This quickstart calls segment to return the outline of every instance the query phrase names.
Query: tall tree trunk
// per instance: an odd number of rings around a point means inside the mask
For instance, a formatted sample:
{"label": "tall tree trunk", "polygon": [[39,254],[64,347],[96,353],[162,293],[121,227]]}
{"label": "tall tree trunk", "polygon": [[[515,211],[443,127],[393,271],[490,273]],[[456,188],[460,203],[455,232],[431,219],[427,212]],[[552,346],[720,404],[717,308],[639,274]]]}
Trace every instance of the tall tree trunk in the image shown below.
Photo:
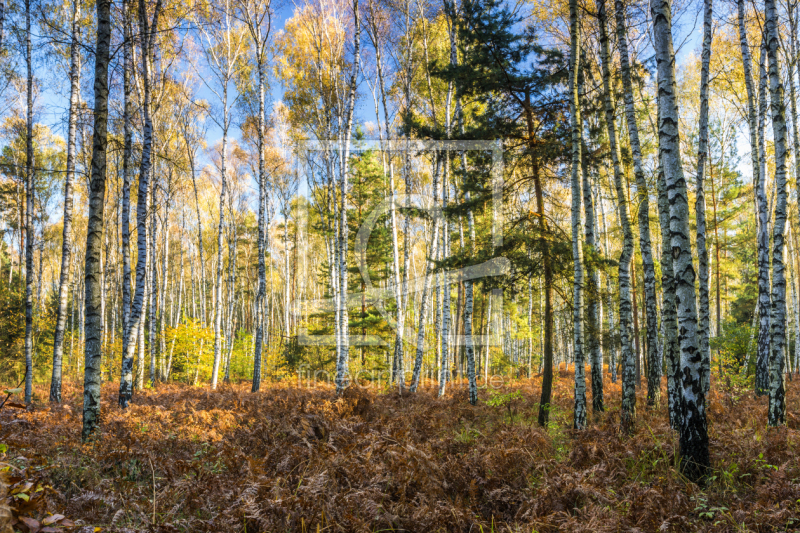
{"label": "tall tree trunk", "polygon": [[[449,379],[449,370],[450,360],[449,356],[450,324],[450,286],[449,277],[445,267],[439,272],[441,292],[440,298],[441,308],[441,323],[440,338],[441,352],[438,397],[443,397],[446,389],[446,384]],[[444,213],[448,205],[449,173],[450,163],[449,154],[445,151],[444,169],[442,180],[441,208]],[[442,237],[440,243],[440,260],[446,259],[449,255],[449,225],[446,215],[442,217]]]}
{"label": "tall tree trunk", "polygon": [[605,119],[610,144],[619,216],[624,238],[622,253],[619,260],[619,326],[621,346],[621,355],[623,366],[622,402],[620,419],[623,432],[627,433],[632,431],[635,420],[635,359],[631,344],[631,323],[632,319],[631,296],[631,264],[634,248],[633,235],[629,219],[627,197],[624,189],[614,111],[612,101],[609,48],[606,27],[607,22],[605,0],[597,0],[598,20],[600,35],[600,48],[603,76]]}
{"label": "tall tree trunk", "polygon": [[708,393],[710,386],[710,355],[709,332],[709,279],[708,248],[706,242],[706,230],[704,184],[705,169],[708,155],[708,115],[709,111],[708,94],[712,33],[712,0],[704,0],[704,25],[700,90],[699,139],[696,184],[696,201],[695,205],[696,221],[696,246],[698,258],[699,292],[698,325],[699,345],[701,361],[701,377],[704,393]]}
{"label": "tall tree trunk", "polygon": [[31,34],[31,0],[25,0],[26,40],[27,89],[26,94],[27,109],[26,114],[26,173],[25,190],[26,194],[25,227],[25,333],[24,347],[26,369],[25,374],[25,405],[31,404],[32,396],[33,364],[32,358],[33,352],[33,278],[34,274],[33,261],[33,244],[35,233],[33,222],[34,192],[34,161],[33,138],[33,72]]}
{"label": "tall tree trunk", "polygon": [[229,111],[228,102],[228,86],[225,82],[223,89],[223,129],[220,170],[221,174],[221,186],[219,206],[219,217],[217,243],[217,250],[216,279],[214,289],[214,354],[211,381],[211,389],[217,388],[222,352],[222,290],[224,238],[225,210],[225,202],[227,191],[227,155]]}
{"label": "tall tree trunk", "polygon": [[[532,162],[532,174],[536,199],[537,217],[539,221],[539,231],[538,240],[542,261],[544,280],[544,323],[543,372],[542,389],[538,417],[538,424],[543,427],[548,426],[552,394],[553,366],[553,285],[554,278],[548,239],[548,227],[544,212],[543,189],[536,149],[534,133],[534,125],[529,93],[526,93],[525,104],[526,121],[528,136],[528,146]],[[487,358],[487,378],[488,376],[488,356]],[[489,314],[489,323],[492,318]]]}
{"label": "tall tree trunk", "polygon": [[[433,260],[438,249],[438,245],[440,225],[440,220],[438,216],[434,220],[432,241],[428,251],[429,257],[426,262],[425,279],[423,292],[420,303],[414,368],[410,388],[410,392],[414,393],[418,388],[424,353],[425,341],[425,327],[427,312],[429,295],[431,291],[432,279],[434,275],[434,264]],[[441,164],[438,155],[434,155],[434,170],[432,179],[433,199],[433,206],[435,209],[438,203],[439,179]]]}
{"label": "tall tree trunk", "polygon": [[639,240],[643,271],[647,343],[646,360],[648,364],[647,381],[648,385],[647,404],[652,407],[660,403],[660,383],[661,371],[658,361],[658,327],[656,297],[656,281],[649,221],[649,196],[643,168],[638,128],[634,103],[627,38],[625,6],[622,0],[615,0],[616,33],[620,49],[620,60],[625,106],[625,112],[634,167],[634,174],[636,182],[639,207],[638,212]]}
{"label": "tall tree trunk", "polygon": [[[765,64],[767,54],[762,39],[761,54],[759,65],[760,74],[759,93],[759,107],[756,124],[757,134],[757,145],[759,169],[755,187],[757,207],[758,255],[758,276],[759,328],[757,348],[755,386],[757,395],[767,394],[769,383],[770,329],[771,312],[769,242],[769,219],[771,210],[768,204],[766,189],[767,184],[764,127],[766,112],[766,94],[767,76]],[[745,29],[739,29],[744,48]],[[743,28],[743,16],[740,12],[740,24]],[[743,61],[748,64],[749,56]]]}
{"label": "tall tree trunk", "polygon": [[148,204],[150,188],[153,128],[151,112],[151,62],[161,7],[161,0],[156,1],[152,24],[148,24],[148,16],[144,0],[139,0],[139,24],[142,55],[144,96],[142,105],[143,123],[142,149],[137,200],[137,243],[136,290],[131,307],[131,314],[128,325],[128,354],[124,356],[120,383],[119,404],[123,409],[127,407],[132,396],[132,371],[133,359],[136,343],[130,342],[133,331],[138,329],[141,336],[143,334],[142,323],[144,319],[145,295],[147,264],[147,233],[146,224],[148,213]]}
{"label": "tall tree trunk", "polygon": [[[768,335],[768,330],[763,330],[759,314],[763,316],[762,310],[769,308],[769,291],[768,253],[766,248],[762,249],[762,244],[768,241],[766,218],[766,196],[764,192],[764,181],[761,176],[761,166],[759,146],[759,140],[760,130],[758,126],[758,114],[756,108],[756,95],[753,82],[751,58],[745,23],[745,0],[737,0],[738,16],[738,25],[748,106],[748,122],[751,152],[751,159],[757,215],[758,279],[758,297],[756,309],[754,313],[754,320],[759,320],[759,340],[763,331]],[[749,346],[743,370],[743,374],[747,375],[749,363]],[[766,258],[766,263],[762,259],[762,255]],[[761,269],[765,264],[767,269]]]}
{"label": "tall tree trunk", "polygon": [[85,265],[85,327],[86,333],[83,418],[82,438],[85,442],[98,430],[100,419],[100,394],[102,351],[101,341],[102,321],[100,314],[100,258],[102,242],[106,171],[107,128],[108,108],[108,66],[110,53],[111,29],[110,0],[98,0],[97,5],[97,34],[95,51],[94,124],[90,190]]}
{"label": "tall tree trunk", "polygon": [[[594,257],[586,263],[587,296],[586,301],[586,341],[591,370],[592,405],[594,413],[604,412],[603,383],[603,355],[600,341],[601,329],[601,305],[599,297],[599,278]],[[589,256],[595,256],[597,252],[596,237],[595,210],[586,157],[588,149],[582,140],[582,189],[585,221],[584,230],[586,244]],[[529,316],[532,310],[532,301],[529,302]],[[529,279],[529,300],[532,285]]]}
{"label": "tall tree trunk", "polygon": [[349,370],[348,293],[348,271],[347,267],[348,233],[346,198],[348,185],[349,159],[354,109],[355,105],[357,79],[360,66],[360,28],[359,0],[353,0],[354,31],[354,53],[353,68],[349,84],[343,138],[343,149],[340,154],[340,197],[339,258],[339,273],[340,278],[339,293],[339,351],[337,363],[336,384],[336,394],[342,394],[347,385]]}
{"label": "tall tree trunk", "polygon": [[58,301],[53,348],[53,363],[49,402],[61,403],[61,397],[63,346],[67,315],[67,308],[70,277],[72,226],[72,211],[73,207],[72,188],[75,172],[75,152],[76,146],[78,103],[80,87],[80,65],[79,32],[80,3],[75,0],[73,6],[70,51],[70,99],[68,123],[66,172],[64,187],[64,204],[61,269],[59,278]]}
{"label": "tall tree trunk", "polygon": [[580,21],[577,0],[569,0],[570,20],[570,34],[571,38],[569,83],[570,93],[570,122],[572,142],[571,185],[571,219],[573,270],[574,275],[573,286],[573,335],[574,371],[574,429],[585,429],[587,424],[586,415],[586,393],[584,351],[583,315],[584,311],[583,298],[584,278],[581,222],[581,189],[582,161],[581,152],[582,136],[578,74],[580,67]]}
{"label": "tall tree trunk", "polygon": [[784,358],[784,349],[786,342],[786,286],[784,256],[784,233],[787,216],[787,162],[788,136],[783,85],[780,78],[780,69],[778,57],[779,41],[778,13],[775,0],[765,0],[766,18],[767,50],[769,69],[769,82],[775,158],[775,185],[777,193],[774,216],[772,262],[772,298],[770,344],[771,349],[769,369],[769,403],[768,422],[771,427],[785,424],[785,394],[783,376],[785,363]]}
{"label": "tall tree trunk", "polygon": [[688,194],[682,166],[679,142],[679,128],[676,85],[674,72],[675,58],[672,39],[671,7],[668,0],[651,0],[654,42],[658,75],[658,106],[660,111],[658,128],[661,156],[670,208],[670,237],[675,278],[675,295],[679,329],[681,385],[681,409],[680,444],[681,470],[691,481],[698,481],[704,476],[709,465],[708,438],[704,394],[701,377],[701,356],[698,349],[696,300],[694,267],[692,262],[689,223]]}
{"label": "tall tree trunk", "polygon": [[[264,337],[264,302],[266,291],[265,234],[266,173],[265,150],[265,93],[266,77],[264,59],[262,53],[257,53],[258,67],[258,91],[259,97],[258,126],[258,135],[257,139],[259,152],[258,184],[259,190],[258,229],[258,290],[256,300],[256,326],[253,379],[251,392],[259,392],[261,380],[262,352]],[[259,47],[261,41],[257,41],[255,46]]]}
{"label": "tall tree trunk", "polygon": [[[132,154],[132,96],[133,84],[131,78],[131,74],[133,54],[133,43],[130,16],[130,0],[125,0],[122,5],[122,20],[124,41],[123,48],[123,91],[124,95],[123,110],[123,176],[121,216],[122,266],[123,271],[122,290],[122,346],[121,377],[126,369],[130,372],[132,368],[132,352],[129,352],[132,332],[130,326],[131,302],[130,225],[130,197]],[[120,407],[124,406],[121,379],[120,394],[118,400]]]}
{"label": "tall tree trunk", "polygon": [[[159,201],[157,195],[159,189],[159,185],[155,180],[155,172],[154,172],[151,190],[151,205],[152,207],[150,217],[150,245],[149,258],[151,277],[150,275],[149,308],[148,325],[149,351],[150,359],[148,379],[151,387],[155,386],[157,350],[158,345],[156,336],[158,305],[159,281],[157,266],[157,235],[158,211]],[[162,272],[162,277],[167,273]]]}

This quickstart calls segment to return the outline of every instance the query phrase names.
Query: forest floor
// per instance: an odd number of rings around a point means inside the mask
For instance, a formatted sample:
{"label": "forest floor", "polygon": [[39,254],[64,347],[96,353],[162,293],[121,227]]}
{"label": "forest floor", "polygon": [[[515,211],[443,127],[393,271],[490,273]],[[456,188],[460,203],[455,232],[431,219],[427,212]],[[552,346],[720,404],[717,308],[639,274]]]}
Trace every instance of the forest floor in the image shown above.
{"label": "forest floor", "polygon": [[[288,383],[265,386],[261,393],[249,393],[249,384],[224,386],[220,390],[167,384],[137,394],[125,413],[116,406],[117,388],[113,383],[102,387],[102,437],[87,445],[80,442],[82,396],[79,388],[66,386],[64,404],[55,408],[39,402],[32,411],[4,408],[0,413],[0,441],[9,447],[2,461],[12,465],[12,492],[31,494],[27,501],[12,495],[18,531],[39,531],[166,532],[340,532],[641,531],[785,531],[800,528],[800,381],[788,382],[788,427],[766,429],[766,400],[713,381],[708,408],[712,473],[703,487],[687,482],[675,469],[677,438],[668,426],[666,408],[647,410],[644,387],[639,391],[637,429],[632,437],[618,433],[620,384],[605,383],[606,410],[583,432],[572,431],[572,373],[562,371],[555,381],[552,420],[547,431],[536,424],[541,378],[517,381],[492,395],[482,387],[478,406],[469,406],[463,384],[453,384],[444,399],[437,399],[431,386],[412,396],[352,386],[341,399],[329,387],[299,388]],[[42,386],[38,398],[48,397]]]}

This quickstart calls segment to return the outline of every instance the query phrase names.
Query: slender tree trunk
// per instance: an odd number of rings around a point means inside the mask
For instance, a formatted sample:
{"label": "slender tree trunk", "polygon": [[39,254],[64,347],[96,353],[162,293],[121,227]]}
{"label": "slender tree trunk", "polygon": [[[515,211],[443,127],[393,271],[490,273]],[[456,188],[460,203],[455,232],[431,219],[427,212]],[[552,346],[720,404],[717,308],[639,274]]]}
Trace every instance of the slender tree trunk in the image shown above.
{"label": "slender tree trunk", "polygon": [[651,0],[651,7],[658,76],[658,106],[660,110],[658,129],[661,155],[670,207],[670,237],[675,277],[675,294],[678,319],[681,356],[681,409],[680,444],[681,470],[691,481],[697,481],[704,477],[709,465],[708,438],[704,394],[701,377],[701,356],[698,349],[695,280],[690,239],[688,197],[681,159],[679,140],[679,128],[676,85],[674,72],[675,58],[672,40],[671,8],[668,0]]}
{"label": "slender tree trunk", "polygon": [[772,299],[770,341],[771,351],[769,365],[769,403],[768,422],[771,427],[785,424],[785,393],[783,377],[785,363],[784,358],[784,349],[786,342],[786,285],[784,255],[784,234],[787,217],[787,168],[788,136],[783,84],[780,78],[780,69],[778,57],[779,41],[779,33],[777,8],[775,0],[765,0],[766,18],[767,51],[769,68],[769,82],[775,158],[775,185],[777,193],[774,216],[772,262]]}
{"label": "slender tree trunk", "polygon": [[638,212],[639,240],[642,261],[644,288],[647,343],[646,360],[648,364],[647,380],[648,386],[647,404],[652,407],[660,403],[660,367],[658,363],[658,327],[656,297],[656,281],[649,221],[649,196],[643,168],[638,128],[634,103],[627,38],[625,6],[622,0],[615,0],[616,32],[620,50],[620,60],[625,106],[625,112],[634,167],[639,207]]}
{"label": "slender tree trunk", "polygon": [[[766,189],[767,184],[764,127],[766,112],[766,96],[767,76],[765,64],[767,54],[762,41],[760,64],[759,108],[757,123],[757,134],[759,170],[755,188],[758,214],[757,222],[758,240],[758,259],[759,271],[758,276],[759,326],[757,349],[755,386],[757,395],[767,394],[769,383],[770,332],[771,312],[769,242],[769,214],[771,210],[767,200]],[[744,32],[742,28],[740,35]]]}
{"label": "slender tree trunk", "polygon": [[77,130],[78,103],[80,87],[80,67],[79,32],[80,3],[76,0],[73,5],[70,51],[70,98],[67,141],[67,156],[64,189],[64,204],[61,269],[59,280],[58,299],[53,349],[53,363],[49,402],[61,403],[61,397],[63,345],[67,315],[67,308],[70,277],[72,226],[72,211],[73,207],[72,188],[75,172],[75,157]]}
{"label": "slender tree trunk", "polygon": [[224,238],[225,210],[225,201],[227,193],[227,154],[229,113],[228,100],[228,86],[225,82],[223,89],[223,129],[220,170],[221,174],[221,188],[219,206],[219,218],[217,242],[217,257],[214,305],[214,355],[211,382],[211,388],[216,389],[218,381],[222,352],[222,290]]}
{"label": "slender tree trunk", "polygon": [[[538,416],[538,424],[543,427],[548,426],[552,393],[553,369],[553,286],[554,278],[549,245],[547,239],[548,227],[544,213],[544,207],[543,190],[538,161],[535,151],[535,142],[533,128],[533,120],[530,102],[529,94],[526,94],[526,119],[528,130],[528,140],[532,161],[532,173],[536,198],[537,214],[539,221],[539,233],[538,237],[543,269],[544,281],[544,330],[543,369],[542,391]],[[487,371],[488,369],[488,356],[487,358]]]}
{"label": "slender tree trunk", "polygon": [[[604,412],[603,383],[603,356],[600,340],[602,319],[599,310],[601,309],[599,295],[599,278],[595,264],[595,259],[590,259],[586,264],[587,295],[586,300],[586,341],[591,369],[592,404],[594,414]],[[595,211],[586,157],[588,149],[582,140],[582,188],[585,220],[584,233],[588,255],[593,256],[597,255]],[[529,304],[529,316],[532,311],[532,300]],[[529,298],[532,287],[529,279]]]}
{"label": "slender tree trunk", "polygon": [[25,231],[25,334],[24,346],[26,371],[25,376],[25,404],[30,405],[32,398],[33,360],[33,278],[34,274],[33,261],[33,244],[35,233],[35,229],[33,225],[34,181],[33,119],[33,72],[31,34],[31,0],[25,0],[26,40],[27,89],[26,136],[26,173],[25,190],[26,194]]}
{"label": "slender tree trunk", "polygon": [[142,110],[144,127],[143,127],[142,150],[137,201],[137,244],[138,256],[136,268],[136,290],[131,307],[131,314],[128,325],[128,354],[124,357],[120,383],[119,404],[123,409],[127,407],[132,396],[132,375],[133,353],[136,347],[131,341],[131,332],[138,329],[141,336],[143,334],[142,323],[144,319],[145,294],[147,263],[147,235],[146,224],[148,213],[148,203],[150,188],[153,128],[151,112],[151,61],[161,6],[161,0],[157,0],[151,26],[149,25],[144,0],[139,0],[139,21],[142,56],[144,96]]}
{"label": "slender tree trunk", "polygon": [[573,341],[575,390],[574,391],[574,429],[585,429],[587,424],[586,415],[586,391],[584,353],[583,315],[584,311],[583,292],[584,278],[581,222],[581,190],[582,162],[581,152],[582,136],[578,74],[580,67],[580,21],[577,0],[569,0],[570,18],[570,34],[571,38],[569,83],[570,93],[570,123],[572,140],[571,187],[571,214],[573,273]]}
{"label": "slender tree trunk", "polygon": [[[259,392],[261,381],[262,352],[264,337],[264,301],[266,292],[265,233],[266,173],[265,150],[265,90],[266,78],[265,67],[262,54],[257,54],[258,64],[258,83],[259,99],[258,130],[259,168],[258,183],[259,191],[258,228],[258,290],[256,300],[256,329],[254,355],[254,366],[252,388],[252,392]],[[261,42],[257,42],[257,48]]]}
{"label": "slender tree trunk", "polygon": [[[125,0],[122,5],[122,18],[124,42],[123,47],[123,90],[124,94],[123,111],[123,136],[124,140],[123,157],[123,176],[121,216],[122,266],[123,271],[122,292],[122,345],[121,378],[127,368],[129,373],[132,368],[132,352],[129,352],[132,332],[130,326],[131,302],[130,226],[130,201],[132,146],[132,85],[131,74],[133,51],[133,44],[130,17],[130,5],[129,0]],[[126,405],[127,399],[123,400],[123,388],[121,379],[120,391],[118,402],[121,407]]]}
{"label": "slender tree trunk", "polygon": [[695,205],[696,221],[696,246],[698,258],[699,292],[698,325],[699,345],[701,361],[701,377],[704,393],[708,393],[710,386],[710,355],[709,332],[709,279],[708,248],[706,242],[706,230],[704,184],[705,168],[707,163],[708,149],[708,115],[709,111],[708,94],[712,31],[712,0],[704,0],[704,25],[700,90],[699,143],[696,182],[696,201]]}
{"label": "slender tree trunk", "polygon": [[339,273],[340,278],[339,293],[339,325],[340,347],[337,363],[336,386],[337,394],[342,394],[348,382],[349,366],[348,295],[348,271],[347,267],[348,233],[346,199],[348,186],[349,158],[353,118],[356,96],[357,79],[360,66],[360,27],[359,0],[353,0],[353,9],[355,29],[354,36],[354,56],[352,73],[349,84],[343,137],[343,149],[340,155],[340,209],[339,246]]}
{"label": "slender tree trunk", "polygon": [[[151,387],[155,386],[156,375],[157,343],[156,335],[158,306],[159,278],[157,268],[157,237],[158,207],[159,203],[157,195],[159,189],[159,185],[155,180],[155,172],[154,172],[151,190],[151,198],[150,241],[149,261],[151,274],[150,279],[148,329],[150,362],[149,367],[149,375],[148,379]],[[167,272],[162,272],[163,277]]]}
{"label": "slender tree trunk", "polygon": [[[434,267],[433,258],[435,257],[438,246],[440,223],[438,215],[434,220],[433,233],[431,244],[428,251],[430,257],[426,260],[425,282],[420,304],[414,368],[410,388],[410,392],[414,393],[418,388],[424,353],[425,343],[425,327],[429,295],[431,291],[432,279],[434,275]],[[437,154],[434,164],[435,168],[433,174],[432,181],[433,197],[433,207],[436,208],[438,202],[439,178],[441,167],[440,161]]]}
{"label": "slender tree trunk", "polygon": [[100,395],[102,348],[101,343],[102,318],[99,313],[100,309],[100,258],[102,242],[105,191],[108,103],[108,67],[110,52],[111,30],[110,2],[106,0],[98,0],[97,5],[97,33],[95,53],[94,114],[94,124],[90,190],[85,266],[85,306],[86,312],[85,325],[86,333],[83,419],[82,438],[85,442],[97,431],[100,423]]}
{"label": "slender tree trunk", "polygon": [[624,238],[622,253],[619,262],[619,288],[620,292],[619,315],[619,324],[621,347],[621,356],[623,364],[623,378],[621,416],[621,426],[624,433],[632,432],[635,421],[635,361],[631,343],[631,262],[634,250],[633,235],[629,220],[627,198],[623,183],[613,104],[611,98],[610,64],[609,48],[606,27],[607,22],[605,0],[597,0],[603,77],[605,118],[612,158],[615,185],[617,196],[619,216]]}

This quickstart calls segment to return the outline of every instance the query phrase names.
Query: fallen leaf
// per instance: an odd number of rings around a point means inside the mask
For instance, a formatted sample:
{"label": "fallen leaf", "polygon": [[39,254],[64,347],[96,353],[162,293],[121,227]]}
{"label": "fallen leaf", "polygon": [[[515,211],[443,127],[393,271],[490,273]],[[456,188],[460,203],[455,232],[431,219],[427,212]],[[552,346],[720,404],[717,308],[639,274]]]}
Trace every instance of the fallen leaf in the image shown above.
{"label": "fallen leaf", "polygon": [[36,520],[32,518],[26,517],[19,517],[20,521],[26,525],[30,533],[38,533],[41,527],[40,523]]}
{"label": "fallen leaf", "polygon": [[64,518],[65,518],[64,515],[60,514],[55,514],[53,515],[48,517],[42,520],[42,524],[46,526],[48,526],[55,523]]}

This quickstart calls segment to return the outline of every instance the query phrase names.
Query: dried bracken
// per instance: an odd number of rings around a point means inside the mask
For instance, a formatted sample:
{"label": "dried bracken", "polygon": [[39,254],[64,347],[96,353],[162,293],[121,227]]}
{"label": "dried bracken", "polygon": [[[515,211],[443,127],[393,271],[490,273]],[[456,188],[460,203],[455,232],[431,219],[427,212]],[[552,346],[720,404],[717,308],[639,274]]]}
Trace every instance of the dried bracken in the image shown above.
{"label": "dried bracken", "polygon": [[[605,383],[608,412],[590,420],[587,431],[572,431],[572,373],[563,372],[556,378],[550,428],[543,430],[536,423],[540,379],[518,381],[503,391],[520,390],[522,397],[511,420],[504,408],[487,406],[488,392],[481,388],[478,406],[468,405],[466,383],[456,383],[442,400],[436,399],[436,388],[429,384],[413,396],[352,387],[340,398],[328,386],[304,389],[277,383],[251,394],[248,384],[226,386],[217,391],[169,384],[136,394],[127,412],[116,408],[116,386],[103,386],[102,436],[90,444],[80,445],[80,397],[77,389],[65,387],[66,407],[0,411],[1,442],[9,444],[8,463],[36,469],[46,489],[47,504],[29,516],[41,522],[49,513],[62,513],[81,526],[102,527],[104,532],[143,531],[173,532],[382,531],[690,531],[783,531],[800,525],[800,470],[796,453],[800,440],[797,417],[789,416],[789,427],[765,429],[766,404],[763,400],[713,384],[708,408],[713,472],[704,487],[688,483],[675,469],[677,436],[669,427],[666,406],[657,411],[641,409],[633,436],[619,434],[620,385]],[[797,382],[788,382],[789,413],[798,412]]]}

